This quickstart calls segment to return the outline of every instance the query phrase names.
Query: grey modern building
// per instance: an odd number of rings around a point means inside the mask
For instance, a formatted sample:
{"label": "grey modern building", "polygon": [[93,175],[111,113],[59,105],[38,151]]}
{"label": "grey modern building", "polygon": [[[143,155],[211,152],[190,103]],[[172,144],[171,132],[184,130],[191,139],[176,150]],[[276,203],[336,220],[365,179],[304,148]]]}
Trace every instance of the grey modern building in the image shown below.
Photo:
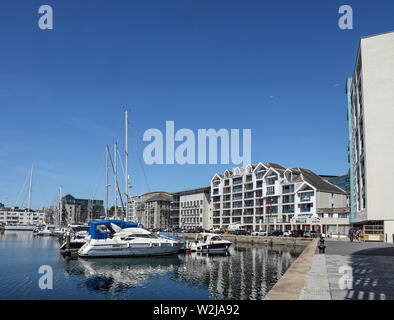
{"label": "grey modern building", "polygon": [[68,194],[62,198],[63,205],[62,220],[68,224],[75,224],[86,223],[92,220],[98,219],[105,214],[104,204],[104,200],[88,199],[82,199],[76,198],[69,194]]}
{"label": "grey modern building", "polygon": [[363,228],[367,240],[372,240],[393,242],[394,234],[394,211],[389,200],[392,196],[391,187],[394,177],[394,148],[393,144],[394,128],[394,31],[382,34],[361,38],[357,55],[353,76],[348,78],[346,87],[348,107],[349,141],[350,186],[351,200],[351,222],[358,226]]}

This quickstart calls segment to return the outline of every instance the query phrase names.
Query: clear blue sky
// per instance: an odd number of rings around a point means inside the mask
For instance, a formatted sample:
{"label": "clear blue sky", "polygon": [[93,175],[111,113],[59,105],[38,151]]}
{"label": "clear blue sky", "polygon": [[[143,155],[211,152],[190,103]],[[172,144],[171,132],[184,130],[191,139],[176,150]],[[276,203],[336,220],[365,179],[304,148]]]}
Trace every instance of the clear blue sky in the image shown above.
{"label": "clear blue sky", "polygon": [[[360,37],[394,30],[394,1],[364,1],[308,0],[291,1],[209,0],[123,1],[77,0],[25,1],[3,0],[0,4],[0,106],[1,110],[0,141],[0,202],[13,206],[33,162],[36,169],[33,181],[33,209],[52,204],[61,184],[66,192],[78,197],[105,198],[105,146],[117,140],[124,151],[124,106],[130,110],[130,171],[133,194],[156,190],[174,191],[208,185],[214,173],[233,167],[224,165],[144,165],[148,187],[138,161],[147,143],[142,141],[144,131],[151,128],[165,129],[165,120],[175,120],[175,129],[189,128],[195,131],[200,128],[252,128],[252,162],[276,162],[285,166],[309,168],[320,174],[342,175],[348,171],[345,81],[352,73]],[[54,9],[54,30],[43,31],[38,28],[38,8],[46,3]],[[354,9],[354,29],[342,31],[338,26],[338,7],[349,3]],[[25,191],[21,197],[27,203]],[[120,173],[121,189],[124,180]]]}

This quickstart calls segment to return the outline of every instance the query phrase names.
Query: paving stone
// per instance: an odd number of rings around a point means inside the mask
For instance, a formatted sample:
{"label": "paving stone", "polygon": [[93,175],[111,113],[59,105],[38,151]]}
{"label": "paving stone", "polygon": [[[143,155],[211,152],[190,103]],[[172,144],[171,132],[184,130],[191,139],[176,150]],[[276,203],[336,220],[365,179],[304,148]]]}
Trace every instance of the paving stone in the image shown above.
{"label": "paving stone", "polygon": [[[319,300],[323,299],[346,300],[394,300],[394,245],[383,243],[351,243],[347,241],[326,240],[326,255],[318,254],[316,250],[304,289],[300,298],[306,300]],[[351,269],[352,273],[339,273],[346,267]],[[345,285],[344,278],[350,284],[346,289],[339,288]],[[347,278],[352,275],[352,279]]]}

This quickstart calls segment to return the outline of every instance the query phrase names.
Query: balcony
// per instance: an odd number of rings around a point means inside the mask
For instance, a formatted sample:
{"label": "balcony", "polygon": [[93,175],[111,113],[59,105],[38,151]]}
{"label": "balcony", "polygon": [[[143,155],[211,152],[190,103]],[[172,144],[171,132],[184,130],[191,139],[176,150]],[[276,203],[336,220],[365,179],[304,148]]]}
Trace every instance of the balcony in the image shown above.
{"label": "balcony", "polygon": [[234,194],[233,196],[233,200],[242,200],[242,193],[237,193],[239,194]]}
{"label": "balcony", "polygon": [[244,195],[244,199],[249,199],[254,198],[254,194],[252,193],[245,193]]}
{"label": "balcony", "polygon": [[282,203],[294,203],[294,196],[290,197],[286,196],[282,198]]}
{"label": "balcony", "polygon": [[267,181],[267,185],[274,185],[275,183],[278,179],[278,177],[273,177],[275,178],[268,178]]}
{"label": "balcony", "polygon": [[242,178],[238,178],[233,180],[233,185],[243,184],[242,183]]}
{"label": "balcony", "polygon": [[294,185],[290,186],[283,186],[282,189],[282,193],[285,194],[290,193],[294,193]]}
{"label": "balcony", "polygon": [[231,216],[231,212],[229,211],[224,211],[222,215],[222,216],[227,217]]}
{"label": "balcony", "polygon": [[245,207],[253,207],[253,201],[245,201]]}
{"label": "balcony", "polygon": [[246,217],[245,216],[244,221],[245,224],[249,223],[253,223],[253,217]]}
{"label": "balcony", "polygon": [[256,175],[256,179],[262,179],[265,173],[265,171],[261,172],[258,172]]}
{"label": "balcony", "polygon": [[242,208],[242,201],[238,201],[240,202],[233,202],[233,206],[231,207],[236,208]]}
{"label": "balcony", "polygon": [[244,191],[242,190],[242,186],[237,186],[239,187],[233,187],[233,193],[240,192]]}
{"label": "balcony", "polygon": [[232,215],[233,216],[241,216],[242,214],[242,210],[240,209],[236,209],[238,210],[233,210]]}
{"label": "balcony", "polygon": [[311,212],[312,206],[312,204],[304,204],[300,206],[300,212],[304,213],[308,213]]}

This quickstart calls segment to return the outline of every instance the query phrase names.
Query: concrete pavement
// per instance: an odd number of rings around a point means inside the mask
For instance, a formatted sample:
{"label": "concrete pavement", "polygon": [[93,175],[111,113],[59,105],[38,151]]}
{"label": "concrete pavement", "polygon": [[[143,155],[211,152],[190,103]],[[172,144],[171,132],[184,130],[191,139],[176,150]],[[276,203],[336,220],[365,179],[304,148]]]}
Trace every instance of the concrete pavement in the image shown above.
{"label": "concrete pavement", "polygon": [[325,254],[319,254],[316,250],[306,284],[300,298],[306,300],[394,300],[394,246],[386,243],[372,242],[356,242],[332,240],[325,240],[326,250]]}

